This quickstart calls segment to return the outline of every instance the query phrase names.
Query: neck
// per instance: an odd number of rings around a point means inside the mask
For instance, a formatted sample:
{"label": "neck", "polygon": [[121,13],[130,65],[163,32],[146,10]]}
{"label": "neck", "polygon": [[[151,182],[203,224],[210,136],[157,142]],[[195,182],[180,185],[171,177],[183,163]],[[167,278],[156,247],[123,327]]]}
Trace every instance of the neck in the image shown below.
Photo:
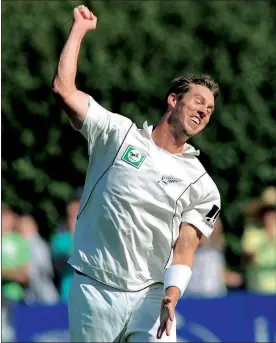
{"label": "neck", "polygon": [[166,113],[161,119],[157,125],[154,129],[152,134],[152,138],[154,142],[156,145],[172,154],[176,154],[184,152],[184,146],[186,142],[188,139],[188,137],[180,137],[180,134],[177,134],[177,129],[174,125],[169,122],[170,114],[171,113]]}

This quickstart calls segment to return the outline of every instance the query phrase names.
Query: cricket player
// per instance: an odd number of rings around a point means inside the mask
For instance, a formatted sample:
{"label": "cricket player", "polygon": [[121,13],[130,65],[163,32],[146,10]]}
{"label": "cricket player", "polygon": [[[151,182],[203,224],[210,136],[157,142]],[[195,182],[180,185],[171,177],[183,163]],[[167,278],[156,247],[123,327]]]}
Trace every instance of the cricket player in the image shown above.
{"label": "cricket player", "polygon": [[82,40],[87,32],[97,28],[97,18],[86,6],[78,6],[74,11],[74,22],[60,58],[53,82],[53,93],[69,117],[73,127],[85,137],[88,143],[89,163],[75,229],[73,254],[68,262],[76,271],[71,287],[68,306],[71,341],[76,342],[176,342],[175,305],[184,292],[191,277],[194,255],[202,235],[209,237],[220,210],[220,196],[216,186],[197,158],[199,152],[187,143],[188,139],[201,131],[207,124],[214,110],[214,103],[218,93],[218,86],[210,77],[182,76],[173,81],[165,98],[165,108],[161,120],[154,126],[145,123],[140,129],[129,119],[119,114],[112,113],[101,106],[89,95],[77,89],[75,82],[79,52]]}

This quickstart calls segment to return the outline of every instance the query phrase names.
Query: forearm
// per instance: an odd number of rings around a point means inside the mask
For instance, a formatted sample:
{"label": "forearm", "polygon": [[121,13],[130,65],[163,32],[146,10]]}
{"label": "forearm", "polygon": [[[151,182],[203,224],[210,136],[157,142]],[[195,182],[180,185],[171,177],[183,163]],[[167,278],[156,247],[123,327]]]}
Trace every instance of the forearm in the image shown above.
{"label": "forearm", "polygon": [[76,87],[75,83],[77,70],[77,66],[79,53],[82,40],[86,32],[83,28],[75,24],[74,23],[71,30],[67,41],[65,45],[61,54],[59,62],[54,77],[52,88],[54,92],[58,94],[64,98],[68,97],[76,91]]}
{"label": "forearm", "polygon": [[74,23],[70,32],[69,36],[61,54],[59,62],[53,79],[52,88],[53,94],[58,104],[65,112],[69,117],[72,123],[76,129],[81,129],[84,121],[86,117],[89,106],[89,96],[76,88],[76,77],[79,53],[82,40],[87,31],[96,30],[97,22],[97,18],[89,11],[87,7],[80,5],[75,8],[73,12],[74,19]]}
{"label": "forearm", "polygon": [[189,266],[187,267],[192,268],[194,260],[195,249],[192,247],[187,246],[183,249],[182,250],[179,244],[178,246],[176,246],[174,250],[174,254],[172,262],[172,265],[177,265],[177,264]]}
{"label": "forearm", "polygon": [[174,253],[172,263],[166,272],[164,285],[166,290],[166,295],[172,297],[177,301],[179,297],[183,294],[188,284],[192,274],[192,269],[194,258],[195,252],[198,246],[200,239],[202,235],[194,226],[190,225],[184,225],[184,223],[181,227],[179,236],[174,248]]}

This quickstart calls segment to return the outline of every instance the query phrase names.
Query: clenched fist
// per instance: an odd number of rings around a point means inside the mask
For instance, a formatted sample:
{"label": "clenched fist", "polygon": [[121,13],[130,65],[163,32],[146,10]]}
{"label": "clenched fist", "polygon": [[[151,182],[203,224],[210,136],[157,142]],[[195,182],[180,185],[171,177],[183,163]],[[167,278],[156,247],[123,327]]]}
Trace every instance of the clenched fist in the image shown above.
{"label": "clenched fist", "polygon": [[82,5],[81,5],[73,9],[74,20],[76,25],[80,25],[80,26],[88,31],[91,30],[95,30],[97,26],[97,18],[86,6]]}

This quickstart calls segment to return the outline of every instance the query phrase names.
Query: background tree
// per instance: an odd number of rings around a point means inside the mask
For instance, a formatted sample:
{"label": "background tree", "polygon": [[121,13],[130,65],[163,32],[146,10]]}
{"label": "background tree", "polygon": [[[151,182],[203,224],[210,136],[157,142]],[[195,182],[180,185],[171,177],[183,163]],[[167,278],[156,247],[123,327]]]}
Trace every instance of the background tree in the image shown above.
{"label": "background tree", "polygon": [[[139,125],[145,120],[151,123],[156,123],[161,114],[161,102],[172,79],[186,72],[211,74],[221,86],[221,97],[210,124],[203,133],[192,139],[191,143],[201,150],[201,160],[221,191],[223,208],[222,213],[231,248],[231,263],[235,265],[235,237],[241,236],[243,225],[240,211],[243,203],[253,196],[260,194],[264,187],[275,182],[276,168],[275,145],[276,141],[275,106],[276,82],[276,54],[275,35],[276,7],[274,1],[254,1],[254,7],[250,3],[239,1],[109,1],[83,1],[99,18],[98,30],[85,36],[79,60],[78,87],[89,93],[106,108],[129,117]],[[2,200],[21,212],[32,212],[38,220],[43,236],[49,237],[72,189],[77,186],[83,185],[87,163],[86,141],[72,129],[66,117],[55,104],[51,92],[51,82],[58,59],[72,23],[72,8],[82,3],[78,1],[52,1],[44,2],[2,1],[2,8],[2,178]]]}

